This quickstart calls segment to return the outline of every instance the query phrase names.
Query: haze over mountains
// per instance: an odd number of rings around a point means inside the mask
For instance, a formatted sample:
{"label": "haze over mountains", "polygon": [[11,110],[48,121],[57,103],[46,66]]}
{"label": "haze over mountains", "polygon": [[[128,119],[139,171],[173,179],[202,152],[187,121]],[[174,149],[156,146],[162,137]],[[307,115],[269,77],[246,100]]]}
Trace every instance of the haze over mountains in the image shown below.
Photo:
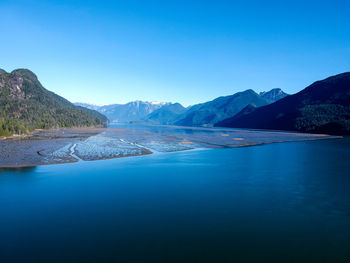
{"label": "haze over mountains", "polygon": [[233,116],[249,104],[255,105],[257,107],[269,104],[288,95],[280,89],[273,89],[270,91],[259,94],[252,90],[248,90],[228,96],[220,97],[208,102],[194,105],[187,108],[183,107],[180,103],[160,103],[136,101],[125,104],[116,104],[101,106],[79,103],[75,105],[81,105],[96,110],[105,115],[113,122],[143,121],[158,124],[170,124],[190,126],[211,126],[218,122],[227,118]]}
{"label": "haze over mountains", "polygon": [[177,118],[187,111],[188,110],[179,103],[172,103],[174,104],[169,104],[165,105],[151,113],[144,118],[145,121],[156,124],[163,124],[167,125],[169,124],[173,124]]}
{"label": "haze over mountains", "polygon": [[220,97],[208,102],[194,105],[185,109],[180,103],[173,104],[165,104],[142,119],[150,123],[179,125],[190,126],[206,126],[283,130],[316,133],[341,134],[350,134],[350,73],[347,72],[324,79],[316,82],[299,92],[289,96],[280,89],[276,89],[266,92],[262,92],[258,94],[252,90],[248,90],[228,96]]}
{"label": "haze over mountains", "polygon": [[170,104],[163,102],[152,102],[134,101],[124,104],[116,104],[106,105],[100,106],[91,104],[83,103],[75,103],[75,105],[84,107],[95,110],[105,115],[112,122],[120,122],[141,121],[149,114],[165,105]]}

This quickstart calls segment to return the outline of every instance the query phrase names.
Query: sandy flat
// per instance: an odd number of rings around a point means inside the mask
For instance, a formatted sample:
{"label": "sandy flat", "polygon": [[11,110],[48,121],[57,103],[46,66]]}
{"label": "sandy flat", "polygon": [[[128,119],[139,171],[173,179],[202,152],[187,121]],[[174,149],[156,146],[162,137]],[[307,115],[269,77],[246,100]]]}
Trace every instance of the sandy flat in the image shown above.
{"label": "sandy flat", "polygon": [[141,125],[129,126],[125,128],[80,128],[45,130],[39,130],[28,136],[23,137],[14,137],[0,140],[0,167],[20,167],[66,163],[81,161],[99,160],[113,158],[117,158],[150,154],[154,152],[170,152],[187,150],[199,148],[212,148],[239,147],[266,144],[267,143],[312,140],[336,138],[335,136],[308,134],[288,132],[262,131],[231,129],[167,126]]}

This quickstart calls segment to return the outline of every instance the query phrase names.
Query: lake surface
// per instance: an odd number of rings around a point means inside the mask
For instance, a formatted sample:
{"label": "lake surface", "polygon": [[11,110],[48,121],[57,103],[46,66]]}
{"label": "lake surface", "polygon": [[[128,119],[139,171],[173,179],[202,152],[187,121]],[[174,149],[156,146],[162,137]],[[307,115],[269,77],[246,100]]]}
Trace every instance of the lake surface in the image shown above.
{"label": "lake surface", "polygon": [[195,150],[171,153],[158,153],[145,156],[48,166],[15,170],[0,170],[0,262],[201,262],[350,262],[350,138],[289,143],[282,143],[240,148]]}

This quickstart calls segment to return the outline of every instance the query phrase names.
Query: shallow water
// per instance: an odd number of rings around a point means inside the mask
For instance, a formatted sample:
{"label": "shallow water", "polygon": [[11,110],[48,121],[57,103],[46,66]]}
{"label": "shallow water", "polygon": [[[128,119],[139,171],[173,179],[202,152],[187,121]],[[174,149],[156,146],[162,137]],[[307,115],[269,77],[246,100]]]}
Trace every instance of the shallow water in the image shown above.
{"label": "shallow water", "polygon": [[54,130],[41,130],[22,138],[11,138],[0,140],[0,168],[14,168],[53,164],[61,164],[82,161],[90,161],[144,155],[156,152],[170,152],[204,148],[223,148],[258,145],[266,143],[296,141],[314,140],[336,138],[335,136],[308,134],[287,132],[259,131],[239,129],[187,127],[134,124],[122,124],[111,124],[107,129],[97,128],[66,128]]}
{"label": "shallow water", "polygon": [[239,148],[196,150],[171,153],[160,153],[144,156],[12,170],[0,170],[0,262],[310,262],[350,262],[350,138],[342,139],[273,144]]}

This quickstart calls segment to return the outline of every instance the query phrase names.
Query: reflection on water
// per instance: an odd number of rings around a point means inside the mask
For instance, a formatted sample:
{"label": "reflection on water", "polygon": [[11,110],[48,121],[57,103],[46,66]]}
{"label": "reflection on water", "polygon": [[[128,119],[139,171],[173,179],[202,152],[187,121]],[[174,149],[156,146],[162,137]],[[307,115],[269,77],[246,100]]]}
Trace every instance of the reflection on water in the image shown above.
{"label": "reflection on water", "polygon": [[30,167],[24,167],[8,168],[0,168],[0,175],[1,177],[1,173],[9,172],[16,173],[24,173],[33,172],[36,168],[36,166],[32,166]]}
{"label": "reflection on water", "polygon": [[[350,138],[335,140],[275,144],[253,147],[191,151],[150,155],[141,157],[127,158],[53,166],[43,166],[19,171],[5,170],[0,176],[0,254],[4,262],[333,262],[350,262],[350,161]],[[26,183],[8,178],[23,178],[25,174]]]}
{"label": "reflection on water", "polygon": [[0,168],[0,195],[1,197],[1,193],[2,187],[6,187],[10,182],[16,186],[20,185],[23,183],[31,182],[35,182],[35,180],[37,180],[36,172],[35,172],[37,167],[23,167],[19,168]]}

